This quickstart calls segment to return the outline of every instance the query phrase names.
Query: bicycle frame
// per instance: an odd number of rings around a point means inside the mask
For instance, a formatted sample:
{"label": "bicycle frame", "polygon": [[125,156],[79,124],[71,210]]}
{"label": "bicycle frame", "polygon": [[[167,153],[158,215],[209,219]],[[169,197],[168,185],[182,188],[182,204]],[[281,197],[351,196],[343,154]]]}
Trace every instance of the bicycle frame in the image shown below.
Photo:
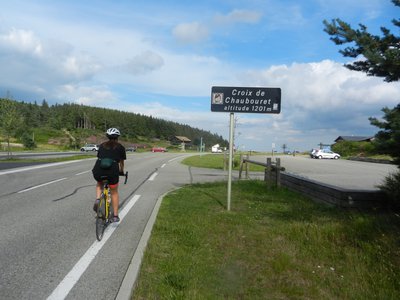
{"label": "bicycle frame", "polygon": [[103,189],[101,198],[104,202],[105,200],[105,213],[103,217],[108,221],[108,220],[110,216],[111,197],[111,191],[109,185],[107,181],[104,181],[103,184]]}
{"label": "bicycle frame", "polygon": [[[107,179],[103,179],[102,183],[103,185],[102,191],[99,202],[97,210],[96,221],[96,236],[99,241],[102,239],[105,228],[111,223],[111,219],[114,215],[111,213],[112,207],[111,194],[111,190],[109,186],[109,183]],[[126,184],[128,176],[128,171],[124,174],[120,174],[120,176],[125,176],[125,180],[124,184]]]}

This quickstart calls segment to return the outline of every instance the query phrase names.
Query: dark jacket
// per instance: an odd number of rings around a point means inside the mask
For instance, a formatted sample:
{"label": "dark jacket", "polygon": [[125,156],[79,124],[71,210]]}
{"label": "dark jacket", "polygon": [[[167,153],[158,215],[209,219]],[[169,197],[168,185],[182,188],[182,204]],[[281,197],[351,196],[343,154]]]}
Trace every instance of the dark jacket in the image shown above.
{"label": "dark jacket", "polygon": [[[101,181],[106,175],[110,184],[115,184],[119,182],[119,162],[122,160],[126,160],[126,151],[124,146],[118,143],[115,144],[114,147],[107,148],[107,142],[100,144],[97,156],[98,158],[92,170],[93,175],[96,181]],[[114,160],[110,168],[105,169],[101,168],[101,159],[105,158]]]}

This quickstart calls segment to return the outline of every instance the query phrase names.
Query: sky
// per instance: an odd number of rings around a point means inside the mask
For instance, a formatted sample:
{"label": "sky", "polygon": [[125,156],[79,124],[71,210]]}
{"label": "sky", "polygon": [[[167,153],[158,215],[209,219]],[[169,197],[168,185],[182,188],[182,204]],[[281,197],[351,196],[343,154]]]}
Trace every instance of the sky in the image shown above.
{"label": "sky", "polygon": [[323,20],[342,19],[356,28],[361,22],[372,33],[380,35],[380,27],[385,26],[398,36],[398,29],[392,25],[391,20],[399,17],[400,9],[389,0],[213,0],[202,1],[168,0],[162,1],[50,0],[0,1],[0,98],[7,97],[20,101],[41,103],[44,98],[50,104],[67,102],[114,109],[147,115],[196,127],[229,138],[229,112],[211,112],[211,86],[281,88],[281,114],[235,113],[235,146],[241,150],[270,151],[274,145],[278,152],[285,144],[288,150],[304,151],[317,147],[319,143],[332,144],[338,136],[373,136],[379,129],[369,124],[369,117],[382,118],[382,107],[392,108],[400,102],[400,82],[388,83],[379,78],[346,69],[342,64],[352,62],[338,52],[342,47],[335,45],[324,31]]}

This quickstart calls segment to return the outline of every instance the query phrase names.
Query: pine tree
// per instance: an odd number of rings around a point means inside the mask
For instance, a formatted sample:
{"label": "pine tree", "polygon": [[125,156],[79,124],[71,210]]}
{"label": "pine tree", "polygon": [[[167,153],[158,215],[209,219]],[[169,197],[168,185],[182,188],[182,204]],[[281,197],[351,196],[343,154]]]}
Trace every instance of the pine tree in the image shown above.
{"label": "pine tree", "polygon": [[[367,31],[367,27],[361,23],[358,29],[354,29],[347,23],[338,18],[330,22],[323,20],[325,27],[324,31],[330,35],[333,42],[337,45],[341,45],[355,43],[355,46],[349,46],[339,51],[344,57],[357,58],[362,56],[366,59],[360,59],[345,65],[349,70],[361,71],[366,73],[371,76],[383,77],[386,82],[398,81],[400,78],[400,37],[394,35],[388,28],[381,27],[382,36],[373,35]],[[395,19],[391,22],[400,29],[400,19]],[[395,6],[400,6],[400,0],[391,0]]]}
{"label": "pine tree", "polygon": [[[337,45],[353,43],[356,46],[348,46],[339,52],[345,57],[358,58],[363,55],[364,59],[359,59],[352,63],[344,65],[349,69],[364,72],[369,76],[384,77],[385,82],[392,82],[400,80],[400,37],[393,34],[386,27],[381,27],[382,36],[373,35],[367,31],[367,27],[361,24],[359,29],[354,29],[347,23],[339,19],[335,19],[330,23],[324,20],[325,30],[331,37],[331,40]],[[379,187],[389,196],[396,208],[400,209],[400,103],[392,109],[386,107],[381,110],[386,114],[382,118],[386,121],[380,121],[375,118],[369,118],[371,124],[381,129],[376,135],[376,141],[377,149],[383,153],[391,155],[399,168],[396,174],[392,174],[385,178],[384,184]],[[400,19],[394,19],[392,22],[394,26],[400,28]],[[392,0],[393,4],[400,7],[400,0]]]}

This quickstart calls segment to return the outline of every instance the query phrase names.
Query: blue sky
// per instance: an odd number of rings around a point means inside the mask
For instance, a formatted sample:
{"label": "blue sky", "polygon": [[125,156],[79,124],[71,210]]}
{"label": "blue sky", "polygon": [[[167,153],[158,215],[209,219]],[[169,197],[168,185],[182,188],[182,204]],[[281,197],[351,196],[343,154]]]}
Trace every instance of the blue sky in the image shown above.
{"label": "blue sky", "polygon": [[342,57],[323,29],[323,20],[340,18],[355,27],[360,23],[366,25],[369,31],[378,34],[380,26],[385,26],[398,35],[398,29],[393,28],[391,20],[399,16],[400,9],[389,0],[290,0],[156,1],[37,1],[1,1],[0,19],[0,97],[10,96],[17,100],[41,102],[44,98],[50,103],[73,102],[134,112],[174,121],[210,131],[229,138],[229,114],[210,112],[211,86],[278,87],[282,89],[282,109],[280,115],[235,113],[237,124],[235,132],[236,146],[243,150],[270,150],[273,143],[279,151],[284,143],[289,149],[308,150],[320,143],[331,144],[338,135],[374,135],[378,129],[369,124],[368,117],[381,117],[381,107],[393,107],[400,102],[400,83],[385,83],[382,78],[368,77],[362,73],[347,70],[342,64],[351,61]]}

